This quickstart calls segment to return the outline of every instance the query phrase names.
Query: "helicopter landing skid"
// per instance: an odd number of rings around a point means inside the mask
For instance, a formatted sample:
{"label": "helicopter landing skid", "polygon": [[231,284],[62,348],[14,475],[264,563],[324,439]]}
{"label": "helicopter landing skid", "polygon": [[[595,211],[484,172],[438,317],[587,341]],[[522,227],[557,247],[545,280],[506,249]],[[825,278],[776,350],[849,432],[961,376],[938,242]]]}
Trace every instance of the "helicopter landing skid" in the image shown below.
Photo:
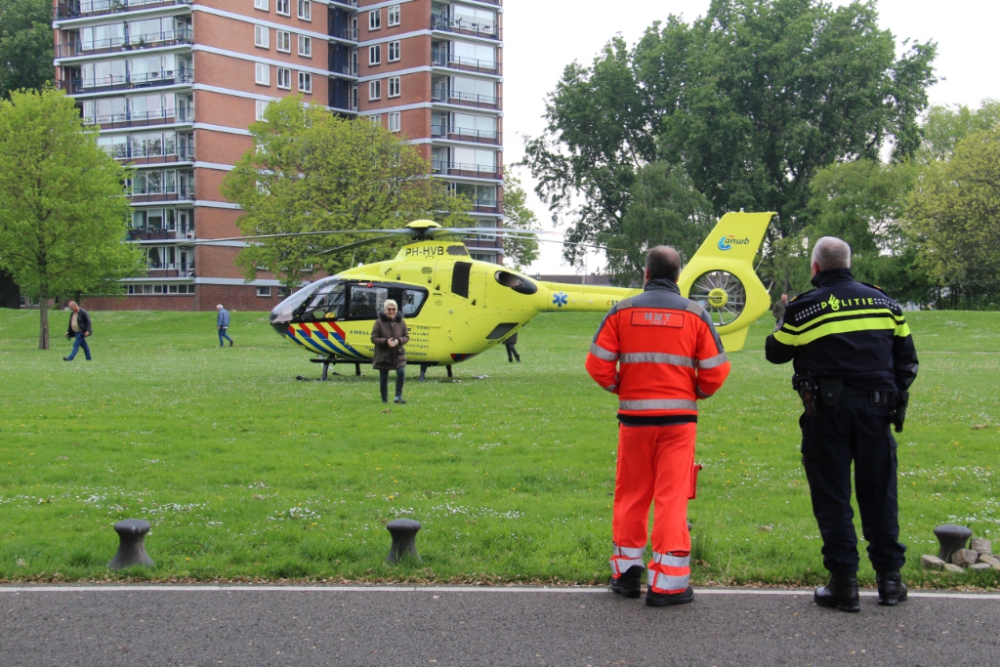
{"label": "helicopter landing skid", "polygon": [[[347,360],[341,360],[333,358],[317,358],[315,359],[310,359],[311,362],[323,364],[321,376],[317,381],[328,381],[329,365],[334,364],[342,363],[353,364],[355,367],[355,376],[361,376],[360,363]],[[307,380],[310,378],[306,378],[300,375],[295,378],[298,380]],[[335,372],[332,374],[336,375],[339,374]]]}
{"label": "helicopter landing skid", "polygon": [[[426,371],[429,366],[421,363],[420,370],[420,374],[418,380],[420,382],[426,382],[426,376],[425,378]],[[449,378],[453,377],[452,365],[446,365],[447,375]]]}

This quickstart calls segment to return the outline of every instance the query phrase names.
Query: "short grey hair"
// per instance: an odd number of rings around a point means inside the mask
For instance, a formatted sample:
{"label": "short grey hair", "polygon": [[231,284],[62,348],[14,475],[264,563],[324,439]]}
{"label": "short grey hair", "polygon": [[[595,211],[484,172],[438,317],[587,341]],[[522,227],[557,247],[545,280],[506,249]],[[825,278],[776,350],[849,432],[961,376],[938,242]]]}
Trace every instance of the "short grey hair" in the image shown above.
{"label": "short grey hair", "polygon": [[384,302],[383,307],[383,313],[385,310],[390,304],[398,310],[398,305],[396,301],[392,299],[388,299]]}
{"label": "short grey hair", "polygon": [[223,305],[219,304],[217,306],[217,310],[219,310],[223,309]]}
{"label": "short grey hair", "polygon": [[812,261],[818,265],[820,271],[845,268],[851,268],[851,250],[849,245],[844,241],[836,237],[827,236],[819,239],[814,246],[812,254]]}

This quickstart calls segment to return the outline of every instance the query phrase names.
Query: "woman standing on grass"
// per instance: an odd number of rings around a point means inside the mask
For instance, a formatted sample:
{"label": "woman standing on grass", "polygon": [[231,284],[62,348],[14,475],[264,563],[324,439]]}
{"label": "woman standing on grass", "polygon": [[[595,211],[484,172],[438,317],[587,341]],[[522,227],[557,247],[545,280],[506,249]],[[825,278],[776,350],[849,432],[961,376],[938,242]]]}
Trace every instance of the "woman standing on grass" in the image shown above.
{"label": "woman standing on grass", "polygon": [[408,329],[395,301],[389,298],[384,305],[384,310],[376,319],[370,339],[375,344],[373,363],[373,368],[380,371],[380,391],[383,404],[388,402],[388,380],[389,370],[396,369],[395,403],[403,404],[402,392],[405,379],[406,356],[404,346],[409,340]]}

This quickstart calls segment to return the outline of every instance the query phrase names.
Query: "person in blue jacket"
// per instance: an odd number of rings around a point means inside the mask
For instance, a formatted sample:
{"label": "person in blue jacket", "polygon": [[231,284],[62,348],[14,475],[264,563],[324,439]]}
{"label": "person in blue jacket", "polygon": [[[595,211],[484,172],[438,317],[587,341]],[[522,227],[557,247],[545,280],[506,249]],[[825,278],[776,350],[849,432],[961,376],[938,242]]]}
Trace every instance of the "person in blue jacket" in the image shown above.
{"label": "person in blue jacket", "polygon": [[227,310],[220,304],[217,307],[218,314],[217,319],[217,326],[219,338],[219,345],[221,348],[224,344],[224,339],[229,341],[229,346],[233,347],[233,341],[228,334],[227,330],[230,324],[230,316]]}

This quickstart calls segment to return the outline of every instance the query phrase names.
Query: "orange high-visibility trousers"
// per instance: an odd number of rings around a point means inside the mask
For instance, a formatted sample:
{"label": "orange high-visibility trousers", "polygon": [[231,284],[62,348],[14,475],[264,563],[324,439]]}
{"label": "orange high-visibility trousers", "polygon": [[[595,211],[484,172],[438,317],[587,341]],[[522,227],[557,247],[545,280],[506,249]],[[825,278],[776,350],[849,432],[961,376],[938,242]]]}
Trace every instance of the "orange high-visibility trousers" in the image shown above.
{"label": "orange high-visibility trousers", "polygon": [[689,579],[690,534],[687,528],[687,504],[691,494],[696,435],[696,422],[657,426],[634,426],[620,425],[613,524],[614,554],[611,559],[612,572],[616,577],[633,565],[641,565],[647,539],[650,504],[654,507],[652,537],[653,557],[649,564],[649,586],[658,593],[674,593],[682,591],[687,587]]}

